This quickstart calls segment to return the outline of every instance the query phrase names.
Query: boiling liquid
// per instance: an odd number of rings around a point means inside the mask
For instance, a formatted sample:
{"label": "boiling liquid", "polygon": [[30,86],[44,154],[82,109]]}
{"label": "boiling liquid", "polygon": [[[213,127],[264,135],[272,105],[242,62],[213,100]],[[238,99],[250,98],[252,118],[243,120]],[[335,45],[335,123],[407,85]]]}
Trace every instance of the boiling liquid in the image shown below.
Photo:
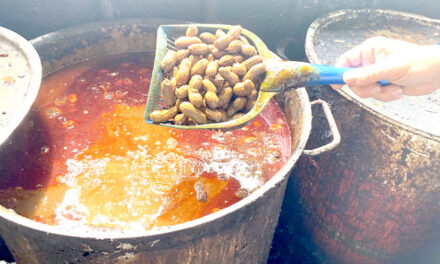
{"label": "boiling liquid", "polygon": [[198,218],[222,209],[238,201],[263,184],[280,168],[291,153],[289,131],[284,115],[273,101],[249,126],[233,131],[178,130],[147,124],[143,118],[153,59],[147,54],[126,54],[82,63],[52,74],[44,79],[39,96],[30,114],[18,131],[2,149],[0,159],[1,182],[0,203],[22,215],[40,222],[72,229],[110,231],[149,229],[157,227],[173,225]]}

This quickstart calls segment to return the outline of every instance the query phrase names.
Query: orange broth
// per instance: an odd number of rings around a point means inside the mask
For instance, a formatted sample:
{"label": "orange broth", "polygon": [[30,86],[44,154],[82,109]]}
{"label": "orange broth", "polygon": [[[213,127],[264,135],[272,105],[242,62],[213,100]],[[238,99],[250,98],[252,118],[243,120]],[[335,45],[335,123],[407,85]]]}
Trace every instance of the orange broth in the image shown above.
{"label": "orange broth", "polygon": [[91,229],[100,231],[149,229],[177,224],[204,216],[222,209],[236,202],[266,182],[283,164],[291,153],[289,130],[285,118],[273,100],[254,121],[246,127],[234,131],[177,130],[146,124],[143,117],[153,61],[150,54],[137,53],[87,61],[56,72],[44,78],[38,98],[30,113],[19,129],[2,148],[0,154],[0,203],[21,215],[43,223],[75,229]]}

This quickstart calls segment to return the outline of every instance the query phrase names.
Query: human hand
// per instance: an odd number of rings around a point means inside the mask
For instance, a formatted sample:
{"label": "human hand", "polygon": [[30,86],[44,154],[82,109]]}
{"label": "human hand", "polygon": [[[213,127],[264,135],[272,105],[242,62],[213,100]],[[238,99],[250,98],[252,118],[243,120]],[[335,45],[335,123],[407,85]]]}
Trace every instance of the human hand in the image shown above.
{"label": "human hand", "polygon": [[[356,67],[356,69],[350,70],[345,73],[343,77],[345,82],[356,94],[362,98],[373,97],[384,102],[396,100],[400,98],[404,95],[409,95],[416,96],[429,94],[440,88],[440,46],[435,45],[429,46],[412,44],[408,42],[380,37],[374,37],[367,40],[360,45],[344,53],[338,60],[335,66],[342,67]],[[377,82],[380,80],[385,80],[393,84],[386,86],[380,86]],[[340,89],[342,85],[334,85],[333,89]]]}

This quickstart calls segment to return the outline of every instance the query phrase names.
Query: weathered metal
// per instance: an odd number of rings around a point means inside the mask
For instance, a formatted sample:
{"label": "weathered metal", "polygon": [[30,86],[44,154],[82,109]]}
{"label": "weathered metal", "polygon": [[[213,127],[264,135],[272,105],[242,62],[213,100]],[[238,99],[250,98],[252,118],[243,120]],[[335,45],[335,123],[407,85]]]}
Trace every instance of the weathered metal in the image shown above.
{"label": "weathered metal", "polygon": [[[137,235],[90,233],[80,233],[72,234],[60,227],[42,224],[20,216],[0,206],[0,233],[18,263],[266,263],[273,234],[276,226],[289,172],[302,152],[311,129],[311,108],[306,91],[301,89],[283,94],[278,100],[291,128],[293,153],[286,163],[264,186],[237,203],[223,210],[193,221],[161,229],[146,231],[140,229]],[[89,58],[127,52],[154,51],[158,24],[170,23],[171,21],[139,20],[114,21],[82,26],[48,34],[32,40],[42,59],[44,76],[73,63]]]}
{"label": "weathered metal", "polygon": [[[439,263],[440,259],[438,252],[440,245],[440,230],[438,226],[440,211],[440,131],[422,127],[415,128],[409,122],[399,119],[386,107],[375,106],[355,96],[346,89],[337,92],[328,87],[320,87],[309,94],[323,98],[330,103],[342,136],[341,144],[332,151],[316,157],[302,157],[298,162],[288,186],[280,222],[280,229],[288,232],[290,236],[301,239],[287,240],[283,245],[278,242],[277,247],[296,245],[290,252],[299,255],[306,255],[311,261],[321,263]],[[438,41],[440,36],[432,33],[438,32],[440,22],[414,15],[392,11],[376,10],[344,10],[329,14],[317,20],[310,26],[306,39],[306,53],[312,63],[334,64],[336,58],[350,47],[377,33],[413,40],[423,40],[424,44]],[[326,141],[327,128],[322,126],[313,130],[309,142],[312,146]],[[318,120],[323,117],[318,113],[313,116]],[[418,112],[422,113],[426,109],[421,107]],[[278,232],[275,237],[284,235]]]}
{"label": "weathered metal", "polygon": [[29,110],[37,95],[40,85],[42,75],[41,62],[39,57],[35,49],[26,39],[14,32],[6,28],[0,27],[0,144],[6,140],[20,123]]}

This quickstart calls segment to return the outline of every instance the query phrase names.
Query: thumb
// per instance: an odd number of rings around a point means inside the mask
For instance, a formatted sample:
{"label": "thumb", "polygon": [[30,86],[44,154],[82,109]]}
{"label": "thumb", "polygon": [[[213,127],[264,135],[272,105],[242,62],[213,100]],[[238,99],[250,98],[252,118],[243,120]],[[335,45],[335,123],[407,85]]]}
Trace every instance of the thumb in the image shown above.
{"label": "thumb", "polygon": [[403,80],[408,73],[411,67],[410,64],[394,56],[389,56],[384,60],[362,67],[353,69],[346,72],[343,77],[344,81],[349,85],[363,86],[370,85],[376,83],[381,80],[383,80],[394,83],[396,82],[401,85]]}

